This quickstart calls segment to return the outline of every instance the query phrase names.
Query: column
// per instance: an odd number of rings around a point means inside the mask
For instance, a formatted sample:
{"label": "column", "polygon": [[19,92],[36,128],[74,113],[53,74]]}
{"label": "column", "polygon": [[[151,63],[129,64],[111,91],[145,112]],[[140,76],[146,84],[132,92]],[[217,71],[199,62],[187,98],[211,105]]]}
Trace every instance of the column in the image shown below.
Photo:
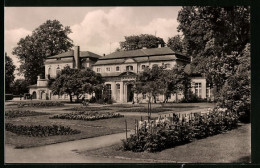
{"label": "column", "polygon": [[124,90],[123,92],[124,87],[123,82],[120,82],[120,102],[123,103],[123,102]]}

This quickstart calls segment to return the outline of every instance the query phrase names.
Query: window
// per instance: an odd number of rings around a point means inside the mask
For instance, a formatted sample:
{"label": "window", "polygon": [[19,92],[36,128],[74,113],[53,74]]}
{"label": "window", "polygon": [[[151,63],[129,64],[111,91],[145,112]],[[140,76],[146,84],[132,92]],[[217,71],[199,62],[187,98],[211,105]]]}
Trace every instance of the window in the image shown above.
{"label": "window", "polygon": [[116,71],[120,71],[120,67],[118,65],[116,68]]}
{"label": "window", "polygon": [[64,94],[64,98],[67,99],[68,98],[68,94]]}
{"label": "window", "polygon": [[97,68],[97,72],[101,72],[101,68]]}
{"label": "window", "polygon": [[145,69],[145,67],[147,66],[143,65],[142,64],[141,69]]}
{"label": "window", "polygon": [[110,66],[109,68],[108,66],[106,69],[107,72],[110,72],[111,70]]}
{"label": "window", "polygon": [[61,70],[59,66],[58,66],[56,70],[56,75],[60,74],[61,72]]}
{"label": "window", "polygon": [[126,67],[126,71],[133,71],[133,66],[131,65],[127,66]]}
{"label": "window", "polygon": [[112,99],[112,95],[111,84],[106,84],[108,97],[110,99]]}
{"label": "window", "polygon": [[143,94],[143,99],[146,99],[146,94]]}
{"label": "window", "polygon": [[201,87],[201,83],[195,83],[195,95],[199,97],[201,97],[202,88]]}
{"label": "window", "polygon": [[62,94],[59,93],[58,95],[58,99],[61,99],[62,98]]}

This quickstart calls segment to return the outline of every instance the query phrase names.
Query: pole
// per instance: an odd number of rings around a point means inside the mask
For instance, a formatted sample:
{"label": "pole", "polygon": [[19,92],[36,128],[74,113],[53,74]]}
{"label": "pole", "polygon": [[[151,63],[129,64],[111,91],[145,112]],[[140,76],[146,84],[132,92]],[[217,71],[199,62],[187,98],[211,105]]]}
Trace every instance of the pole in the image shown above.
{"label": "pole", "polygon": [[125,119],[125,123],[126,133],[126,141],[127,139],[127,121]]}

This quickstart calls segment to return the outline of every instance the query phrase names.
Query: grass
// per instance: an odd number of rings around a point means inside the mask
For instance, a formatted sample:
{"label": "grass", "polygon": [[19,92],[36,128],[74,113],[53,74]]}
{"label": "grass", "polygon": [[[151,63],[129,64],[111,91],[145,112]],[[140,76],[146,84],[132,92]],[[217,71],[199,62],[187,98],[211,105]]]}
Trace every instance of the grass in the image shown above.
{"label": "grass", "polygon": [[6,110],[5,113],[5,117],[8,118],[16,118],[21,117],[34,116],[45,115],[49,115],[50,113],[37,112],[28,110],[21,110],[17,109],[19,110]]}
{"label": "grass", "polygon": [[112,134],[123,132],[125,131],[125,119],[128,123],[128,129],[134,129],[134,123],[135,119],[139,119],[139,117],[134,116],[130,116],[122,118],[115,118],[100,120],[92,121],[72,120],[50,119],[49,118],[50,115],[46,116],[42,115],[43,116],[32,116],[17,118],[7,118],[5,123],[12,123],[18,125],[27,125],[25,126],[38,125],[44,126],[57,125],[68,126],[72,129],[80,130],[81,134],[45,137],[30,137],[22,135],[18,135],[7,131],[5,133],[5,143],[8,144],[13,145],[17,148],[23,148],[41,146],[49,144],[53,144],[63,142],[82,139],[90,138],[100,136]]}
{"label": "grass", "polygon": [[251,142],[250,135],[251,124],[243,124],[237,129],[226,132],[225,133],[206,138],[205,139],[197,140],[191,143],[164,150],[156,153],[140,152],[123,151],[121,148],[121,143],[108,147],[92,150],[84,151],[80,151],[80,153],[88,156],[109,157],[116,158],[118,157],[131,159],[133,160],[138,159],[149,160],[153,160],[156,162],[176,162],[199,163],[219,163],[223,162],[228,163],[246,163],[250,162],[251,151],[250,142]]}
{"label": "grass", "polygon": [[[136,105],[128,104],[119,104],[109,105],[103,106],[94,104],[97,107],[91,106],[83,107],[79,104],[66,104],[62,107],[50,107],[46,108],[42,107],[41,108],[35,107],[24,107],[23,110],[30,110],[40,114],[41,113],[49,113],[49,115],[26,116],[22,117],[14,118],[6,118],[5,121],[7,123],[9,122],[18,125],[43,125],[41,126],[57,125],[68,126],[74,129],[81,131],[81,134],[69,135],[58,136],[44,137],[31,137],[20,135],[15,134],[8,131],[5,132],[5,143],[13,145],[17,148],[23,148],[39,146],[69,141],[77,140],[106,135],[123,132],[125,131],[125,120],[127,121],[127,125],[128,129],[134,129],[135,118],[136,119],[140,120],[140,115],[126,115],[122,118],[114,118],[101,120],[91,121],[73,120],[53,119],[49,119],[50,116],[65,113],[69,113],[75,111],[72,109],[81,109],[86,108],[86,112],[89,108],[91,112],[91,110],[95,109],[95,111],[103,111],[107,108],[107,112],[115,112],[121,108],[130,110],[135,109],[144,109],[146,114],[146,104],[140,104]],[[180,108],[173,108],[170,110],[187,110],[190,108],[184,108],[182,107],[196,106],[201,107],[214,106],[211,104],[206,103],[196,104],[175,104],[169,103],[165,106],[183,106]],[[17,104],[24,101],[11,101],[13,102],[8,102],[9,106],[5,106],[5,110],[18,109]],[[152,106],[158,109],[162,108],[160,104],[153,104]],[[146,116],[144,113],[143,120]],[[39,100],[34,102],[40,102]]]}

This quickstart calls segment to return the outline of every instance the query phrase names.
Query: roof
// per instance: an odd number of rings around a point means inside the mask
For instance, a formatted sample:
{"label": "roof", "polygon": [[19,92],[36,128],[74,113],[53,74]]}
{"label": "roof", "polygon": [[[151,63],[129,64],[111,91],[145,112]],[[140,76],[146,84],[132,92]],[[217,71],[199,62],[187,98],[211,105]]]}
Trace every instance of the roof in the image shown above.
{"label": "roof", "polygon": [[[72,57],[74,56],[74,50],[69,50],[71,51],[64,52],[60,54],[48,57],[47,59],[57,58]],[[80,57],[89,57],[96,58],[100,58],[101,56],[92,52],[88,51],[80,51]]]}
{"label": "roof", "polygon": [[189,62],[189,57],[188,57],[181,53],[177,53],[172,50],[172,49],[168,47],[164,47],[162,48],[140,49],[138,50],[125,51],[115,52],[108,55],[104,57],[99,58],[99,60],[93,65],[101,65],[116,64],[120,64],[124,63],[126,59],[130,58],[137,62],[138,63],[150,61],[161,61],[174,60],[178,59],[180,60]]}
{"label": "roof", "polygon": [[122,58],[127,58],[136,57],[145,56],[162,55],[171,54],[175,54],[175,52],[171,49],[168,47],[163,47],[161,48],[156,48],[146,49],[142,49],[126,51],[121,51],[112,53],[104,57],[99,58],[101,59],[105,59]]}

